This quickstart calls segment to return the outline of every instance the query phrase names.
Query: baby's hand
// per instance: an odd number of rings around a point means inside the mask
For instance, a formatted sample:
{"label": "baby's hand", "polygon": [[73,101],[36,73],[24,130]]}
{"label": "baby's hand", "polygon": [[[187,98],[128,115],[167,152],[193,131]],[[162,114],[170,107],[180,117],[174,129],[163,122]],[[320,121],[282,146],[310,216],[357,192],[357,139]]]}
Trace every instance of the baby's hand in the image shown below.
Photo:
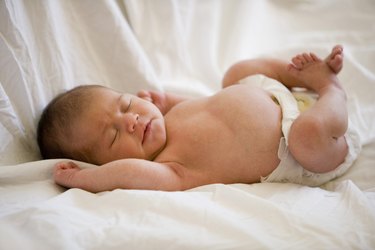
{"label": "baby's hand", "polygon": [[143,99],[153,103],[155,105],[156,105],[163,115],[167,112],[167,105],[168,107],[167,99],[165,94],[161,92],[153,91],[142,90],[137,93],[137,96]]}
{"label": "baby's hand", "polygon": [[72,188],[70,187],[75,187],[75,182],[74,178],[79,171],[81,170],[78,165],[72,162],[59,162],[54,166],[53,175],[54,181],[58,184],[65,187]]}
{"label": "baby's hand", "polygon": [[153,99],[151,95],[152,95],[151,92],[152,91],[142,90],[138,92],[137,95],[139,97],[147,101],[152,102],[153,102]]}

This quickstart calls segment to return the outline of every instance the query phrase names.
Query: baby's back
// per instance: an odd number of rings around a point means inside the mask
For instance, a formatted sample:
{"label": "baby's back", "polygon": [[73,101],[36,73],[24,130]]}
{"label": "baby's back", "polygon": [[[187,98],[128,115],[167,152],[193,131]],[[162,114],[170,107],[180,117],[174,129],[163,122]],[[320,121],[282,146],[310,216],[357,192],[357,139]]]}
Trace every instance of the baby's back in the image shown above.
{"label": "baby's back", "polygon": [[168,141],[166,147],[155,160],[159,162],[174,162],[178,171],[183,173],[186,187],[212,183],[249,183],[258,182],[261,176],[266,176],[275,169],[279,162],[277,155],[281,132],[281,111],[278,105],[274,103],[269,94],[260,88],[245,84],[231,86],[210,97],[183,102],[173,108],[165,117]]}

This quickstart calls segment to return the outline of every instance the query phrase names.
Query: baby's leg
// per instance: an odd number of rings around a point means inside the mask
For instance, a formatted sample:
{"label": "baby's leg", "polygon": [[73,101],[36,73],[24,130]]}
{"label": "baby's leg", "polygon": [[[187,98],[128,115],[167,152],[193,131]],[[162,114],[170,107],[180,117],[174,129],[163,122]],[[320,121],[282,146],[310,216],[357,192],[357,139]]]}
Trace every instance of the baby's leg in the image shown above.
{"label": "baby's leg", "polygon": [[312,89],[318,93],[319,97],[315,105],[310,109],[299,116],[292,125],[289,137],[289,147],[291,152],[295,158],[304,168],[313,172],[322,173],[333,170],[344,161],[348,149],[344,135],[347,129],[348,123],[348,116],[346,106],[346,95],[336,75],[341,70],[343,62],[343,51],[341,46],[336,46],[325,60],[321,59],[314,54],[309,54],[305,53],[297,56],[292,59],[293,64],[290,64],[288,68],[291,75],[299,80],[303,86]]}

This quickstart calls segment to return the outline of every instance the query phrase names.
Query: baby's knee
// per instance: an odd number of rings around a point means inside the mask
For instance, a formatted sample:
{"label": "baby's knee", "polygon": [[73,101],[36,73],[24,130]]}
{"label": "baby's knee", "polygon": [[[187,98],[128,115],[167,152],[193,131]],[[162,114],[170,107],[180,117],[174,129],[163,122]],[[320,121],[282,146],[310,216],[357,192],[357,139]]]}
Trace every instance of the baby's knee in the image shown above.
{"label": "baby's knee", "polygon": [[295,159],[306,169],[312,172],[319,173],[327,172],[334,169],[338,165],[335,160],[330,159],[332,150],[331,146],[333,138],[330,137],[325,130],[321,122],[317,119],[308,117],[305,119],[297,119],[293,124],[290,131],[288,140],[289,144],[289,149]]}
{"label": "baby's knee", "polygon": [[320,120],[315,117],[311,116],[305,116],[301,115],[300,117],[295,120],[291,127],[288,140],[289,142],[289,147],[298,151],[299,150],[315,151],[319,149],[325,142],[325,140],[328,136],[323,124]]}

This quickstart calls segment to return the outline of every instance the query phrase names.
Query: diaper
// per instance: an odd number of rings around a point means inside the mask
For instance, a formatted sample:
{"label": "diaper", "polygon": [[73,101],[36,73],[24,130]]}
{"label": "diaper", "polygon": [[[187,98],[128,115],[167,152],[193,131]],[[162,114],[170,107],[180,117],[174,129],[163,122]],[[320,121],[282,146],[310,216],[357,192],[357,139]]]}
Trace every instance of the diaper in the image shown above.
{"label": "diaper", "polygon": [[326,173],[314,173],[305,169],[297,162],[288,149],[288,141],[290,128],[295,119],[299,116],[300,112],[308,108],[306,105],[312,105],[314,102],[311,96],[305,96],[299,93],[293,94],[282,84],[275,80],[262,75],[252,75],[241,80],[239,83],[244,84],[249,84],[260,87],[272,94],[281,108],[282,112],[282,130],[283,136],[280,140],[278,155],[280,162],[276,169],[269,175],[261,178],[261,182],[284,182],[293,183],[311,186],[319,186],[345,173],[353,163],[357,157],[361,149],[361,147],[359,135],[352,125],[350,118],[348,129],[344,136],[348,145],[348,153],[344,162],[335,169]]}

